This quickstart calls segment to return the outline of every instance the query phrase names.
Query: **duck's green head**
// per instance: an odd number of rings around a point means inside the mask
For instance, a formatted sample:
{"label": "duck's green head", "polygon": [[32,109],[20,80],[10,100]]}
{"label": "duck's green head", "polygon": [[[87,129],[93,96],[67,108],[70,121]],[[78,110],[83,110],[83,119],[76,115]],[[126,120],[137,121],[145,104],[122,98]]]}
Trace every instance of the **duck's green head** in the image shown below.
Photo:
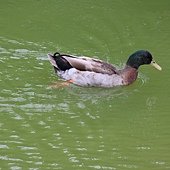
{"label": "duck's green head", "polygon": [[126,64],[127,65],[133,68],[134,68],[138,69],[140,65],[149,64],[150,64],[156,68],[156,69],[161,70],[163,69],[154,61],[152,56],[151,53],[145,50],[140,50],[138,51],[137,51],[130,56]]}

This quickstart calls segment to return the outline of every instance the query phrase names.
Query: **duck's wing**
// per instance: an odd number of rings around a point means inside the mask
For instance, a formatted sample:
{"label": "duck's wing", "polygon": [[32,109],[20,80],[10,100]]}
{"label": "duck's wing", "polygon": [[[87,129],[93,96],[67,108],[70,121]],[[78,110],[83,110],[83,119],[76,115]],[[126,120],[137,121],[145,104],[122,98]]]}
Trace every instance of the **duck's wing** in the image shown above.
{"label": "duck's wing", "polygon": [[72,67],[77,69],[81,71],[90,71],[100,73],[107,74],[111,75],[109,74],[115,74],[117,73],[117,69],[112,65],[108,63],[101,60],[96,59],[87,57],[78,57],[65,55],[61,55],[61,57],[67,61]]}

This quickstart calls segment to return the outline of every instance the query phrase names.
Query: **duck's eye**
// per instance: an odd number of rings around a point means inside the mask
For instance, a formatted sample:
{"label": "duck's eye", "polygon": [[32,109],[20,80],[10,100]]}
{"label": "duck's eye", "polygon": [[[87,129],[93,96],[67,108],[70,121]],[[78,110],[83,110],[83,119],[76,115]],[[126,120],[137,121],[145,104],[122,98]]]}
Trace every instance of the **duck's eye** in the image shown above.
{"label": "duck's eye", "polygon": [[152,63],[157,63],[154,61],[152,61]]}

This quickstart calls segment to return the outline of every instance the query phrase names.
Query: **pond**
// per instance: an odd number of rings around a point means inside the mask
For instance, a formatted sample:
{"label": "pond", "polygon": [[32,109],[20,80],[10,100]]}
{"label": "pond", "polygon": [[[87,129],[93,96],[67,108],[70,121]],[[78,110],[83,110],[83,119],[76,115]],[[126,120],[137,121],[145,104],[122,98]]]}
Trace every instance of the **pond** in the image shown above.
{"label": "pond", "polygon": [[[68,169],[87,170],[99,169],[110,170],[139,169],[151,170],[158,169],[170,169],[170,104],[170,81],[169,77],[170,69],[169,65],[170,43],[170,0],[150,0],[130,0],[126,1],[120,0],[87,0],[81,1],[77,0],[71,1],[67,0],[47,1],[36,0],[24,1],[6,1],[1,2],[0,11],[0,107],[0,169],[18,170],[23,169],[59,169],[64,170]],[[118,67],[122,67],[130,54],[139,49],[145,49],[150,51],[164,70],[158,71],[149,66],[140,66],[138,79],[131,85],[125,87],[107,88],[88,88],[71,85],[67,87],[51,88],[52,83],[63,81],[55,75],[46,54],[57,52],[94,57],[114,64]]]}

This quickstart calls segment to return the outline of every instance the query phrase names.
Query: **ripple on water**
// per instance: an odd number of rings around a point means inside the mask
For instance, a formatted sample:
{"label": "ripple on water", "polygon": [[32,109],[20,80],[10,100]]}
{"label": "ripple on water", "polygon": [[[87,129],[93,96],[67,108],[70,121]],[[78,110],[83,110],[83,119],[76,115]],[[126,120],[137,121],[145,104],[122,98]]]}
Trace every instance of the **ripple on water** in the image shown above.
{"label": "ripple on water", "polygon": [[[0,59],[6,59],[6,56],[4,55],[10,56],[11,59],[15,59],[28,58],[33,57],[37,57],[37,59],[47,60],[46,53],[44,57],[44,53],[43,51],[47,48],[44,45],[33,42],[26,41],[20,40],[11,40],[4,37],[0,37],[0,43],[2,43],[2,45],[10,46],[10,48],[5,48],[1,47],[0,50],[0,54],[2,54],[5,56]],[[19,47],[21,48],[16,48]],[[37,50],[38,48],[38,52]],[[11,48],[12,47],[14,48]],[[36,50],[33,50],[34,49]]]}
{"label": "ripple on water", "polygon": [[0,144],[0,149],[9,149],[9,147],[8,146],[4,144]]}

